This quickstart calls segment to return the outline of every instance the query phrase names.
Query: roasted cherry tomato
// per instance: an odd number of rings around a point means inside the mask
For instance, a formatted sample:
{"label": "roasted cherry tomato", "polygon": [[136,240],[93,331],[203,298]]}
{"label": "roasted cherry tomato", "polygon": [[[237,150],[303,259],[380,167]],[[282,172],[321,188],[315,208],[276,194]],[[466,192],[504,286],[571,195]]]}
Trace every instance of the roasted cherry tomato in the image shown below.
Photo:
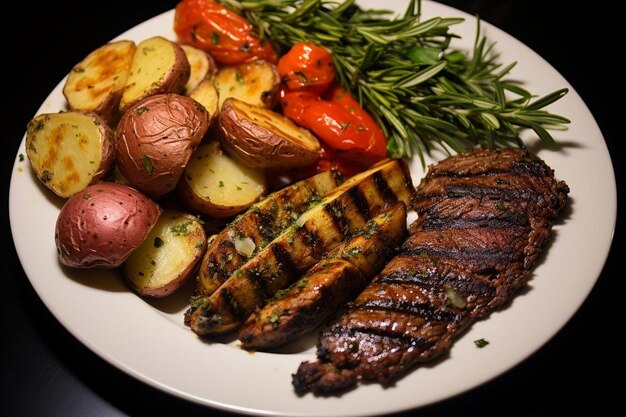
{"label": "roasted cherry tomato", "polygon": [[208,52],[219,64],[236,65],[252,61],[256,59],[263,59],[273,63],[277,62],[278,55],[270,43],[263,43],[253,34],[253,26],[248,20],[224,7],[212,0],[183,0],[176,6],[174,24],[174,30],[181,43],[192,45]]}
{"label": "roasted cherry tomato", "polygon": [[364,167],[387,157],[386,144],[386,139],[381,129],[366,111],[364,111],[354,99],[342,97],[333,102],[331,94],[331,100],[320,99],[303,103],[301,111],[298,107],[297,113],[301,114],[299,123],[310,130],[320,139],[339,154],[345,151],[350,151],[351,158],[354,159],[355,163]]}
{"label": "roasted cherry tomato", "polygon": [[319,100],[319,96],[317,94],[307,91],[291,91],[282,87],[279,96],[279,102],[283,111],[283,115],[289,118],[302,126],[302,117],[307,107]]}
{"label": "roasted cherry tomato", "polygon": [[368,153],[379,159],[383,159],[388,157],[386,146],[386,138],[381,128],[368,112],[361,108],[359,102],[352,97],[349,92],[339,85],[336,84],[326,92],[325,96],[331,103],[338,104],[348,111],[358,121],[357,128],[361,133],[366,131],[369,135],[369,143],[365,150]]}
{"label": "roasted cherry tomato", "polygon": [[294,91],[309,91],[319,93],[323,91],[331,84],[334,79],[334,66],[331,54],[326,49],[311,42],[299,42],[291,47],[289,51],[279,59],[277,67],[279,74],[289,90]]}

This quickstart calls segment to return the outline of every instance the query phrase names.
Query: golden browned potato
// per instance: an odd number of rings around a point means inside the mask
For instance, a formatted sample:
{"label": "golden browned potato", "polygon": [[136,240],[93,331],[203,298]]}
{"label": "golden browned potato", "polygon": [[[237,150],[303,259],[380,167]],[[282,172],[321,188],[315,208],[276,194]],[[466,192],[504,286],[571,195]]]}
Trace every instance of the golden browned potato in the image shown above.
{"label": "golden browned potato", "polygon": [[163,93],[182,93],[190,75],[190,65],[183,50],[179,45],[160,36],[156,36],[145,40],[139,43],[133,55],[129,75],[126,81],[120,104],[121,111],[125,112],[131,105],[148,96]]}
{"label": "golden browned potato", "polygon": [[307,130],[298,126],[289,119],[271,110],[249,104],[234,98],[225,100],[219,117],[220,139],[224,148],[234,157],[246,166],[256,168],[293,168],[306,166],[312,164],[318,157],[321,146],[318,140]]}
{"label": "golden browned potato", "polygon": [[90,186],[69,198],[61,209],[56,222],[55,239],[60,262],[67,266],[79,268],[101,267],[114,268],[122,264],[135,248],[141,244],[156,223],[161,211],[157,204],[133,188],[109,182],[102,182]]}
{"label": "golden browned potato", "polygon": [[232,158],[223,150],[218,142],[214,141],[200,146],[193,155],[179,183],[179,191],[182,200],[191,211],[219,218],[226,218],[231,217],[242,212],[259,200],[266,190],[266,181],[264,171],[244,166]]}
{"label": "golden browned potato", "polygon": [[238,66],[228,66],[220,68],[214,78],[215,85],[218,91],[219,101],[219,109],[227,98],[233,97],[254,105],[271,108],[276,104],[276,97],[280,84],[280,77],[275,65],[263,60],[256,60],[256,61]]}
{"label": "golden browned potato", "polygon": [[67,100],[70,109],[96,112],[105,120],[110,123],[115,123],[119,118],[119,106],[123,90],[130,71],[130,66],[136,47],[134,42],[125,40],[109,43],[93,51],[72,69],[63,88],[63,93]]}
{"label": "golden browned potato", "polygon": [[140,295],[148,297],[163,297],[171,294],[184,284],[193,273],[207,245],[207,239],[202,225],[198,218],[190,214],[174,210],[164,210],[154,227],[143,242],[127,259],[121,267],[121,272],[131,288]]}
{"label": "golden browned potato", "polygon": [[189,159],[208,129],[208,114],[204,107],[191,98],[175,94],[160,94],[147,97],[132,106],[122,117],[118,126],[116,146],[117,164],[121,173],[129,182],[134,187],[154,198],[158,198],[174,189]]}
{"label": "golden browned potato", "polygon": [[211,79],[205,79],[188,95],[204,106],[208,113],[209,117],[209,123],[210,129],[218,118],[219,111],[218,108],[218,93]]}
{"label": "golden browned potato", "polygon": [[185,87],[185,94],[189,95],[201,82],[212,77],[217,71],[217,66],[214,60],[207,52],[189,45],[181,45],[184,52],[190,65],[190,75]]}
{"label": "golden browned potato", "polygon": [[42,183],[59,196],[67,198],[99,180],[112,166],[115,158],[114,145],[114,134],[110,127],[95,113],[76,111],[38,115],[28,123],[26,139],[26,152],[35,173]]}

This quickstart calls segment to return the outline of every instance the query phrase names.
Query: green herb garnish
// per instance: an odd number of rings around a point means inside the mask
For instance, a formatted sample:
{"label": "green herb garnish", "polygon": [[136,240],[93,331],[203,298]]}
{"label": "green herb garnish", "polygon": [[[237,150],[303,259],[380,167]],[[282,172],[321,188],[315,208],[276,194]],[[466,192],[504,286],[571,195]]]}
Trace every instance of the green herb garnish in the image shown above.
{"label": "green herb garnish", "polygon": [[411,0],[405,13],[395,18],[391,11],[362,9],[352,0],[245,0],[217,0],[222,4],[245,16],[255,26],[262,41],[269,41],[283,54],[294,44],[301,41],[312,41],[329,49],[332,53],[337,79],[377,121],[388,139],[388,150],[391,158],[418,156],[425,166],[424,153],[437,146],[448,152],[460,152],[476,145],[492,148],[522,144],[521,129],[532,129],[542,141],[552,148],[557,147],[548,129],[562,129],[570,121],[562,116],[550,113],[543,109],[564,96],[568,90],[563,88],[538,98],[513,79],[507,79],[515,64],[502,65],[494,47],[482,33],[479,19],[473,49],[470,54],[450,48],[450,42],[456,36],[451,29],[465,19],[440,17],[421,19],[421,0]]}
{"label": "green herb garnish", "polygon": [[150,175],[152,175],[153,171],[153,167],[150,158],[146,155],[145,154],[142,158],[142,164],[144,168],[149,174]]}
{"label": "green herb garnish", "polygon": [[489,342],[483,338],[479,339],[474,341],[474,342],[477,347],[482,349],[483,348],[489,344]]}

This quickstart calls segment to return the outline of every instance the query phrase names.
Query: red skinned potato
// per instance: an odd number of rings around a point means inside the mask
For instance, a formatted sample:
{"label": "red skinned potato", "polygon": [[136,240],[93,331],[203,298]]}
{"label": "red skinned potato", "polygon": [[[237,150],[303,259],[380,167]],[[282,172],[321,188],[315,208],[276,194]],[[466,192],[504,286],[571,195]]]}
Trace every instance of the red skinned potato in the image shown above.
{"label": "red skinned potato", "polygon": [[161,212],[158,205],[135,189],[123,185],[107,182],[103,182],[90,186],[68,199],[59,213],[56,224],[55,239],[60,262],[68,267],[85,268],[97,267],[114,268],[122,264],[135,248],[140,245],[157,222]]}
{"label": "red skinned potato", "polygon": [[174,189],[190,158],[208,129],[209,119],[206,109],[196,101],[188,97],[175,94],[163,94],[148,97],[135,104],[123,115],[117,129],[116,153],[119,170],[132,186],[154,198],[158,198]]}
{"label": "red skinned potato", "polygon": [[318,140],[307,130],[298,126],[289,119],[271,110],[249,104],[243,101],[233,98],[229,98],[224,102],[219,116],[220,138],[223,147],[235,158],[245,165],[252,168],[292,168],[303,167],[311,164],[317,160],[321,146]]}

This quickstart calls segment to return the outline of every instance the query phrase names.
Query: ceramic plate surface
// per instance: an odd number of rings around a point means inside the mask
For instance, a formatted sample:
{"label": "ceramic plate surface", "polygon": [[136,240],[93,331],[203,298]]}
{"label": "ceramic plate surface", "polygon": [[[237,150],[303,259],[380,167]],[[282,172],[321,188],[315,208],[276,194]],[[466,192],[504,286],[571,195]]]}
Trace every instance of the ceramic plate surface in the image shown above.
{"label": "ceramic plate surface", "polygon": [[[77,271],[64,268],[58,263],[54,240],[55,221],[63,202],[39,183],[26,160],[20,161],[19,154],[25,155],[24,140],[16,156],[10,191],[10,219],[15,245],[23,267],[35,290],[52,313],[75,337],[104,359],[133,377],[169,393],[200,404],[245,414],[287,416],[364,416],[406,410],[449,398],[479,385],[505,372],[529,356],[556,334],[578,309],[596,282],[608,254],[616,219],[616,195],[614,174],[606,145],[595,120],[580,97],[560,74],[532,50],[497,28],[483,22],[484,33],[495,42],[503,63],[519,62],[512,75],[539,96],[567,86],[570,93],[549,108],[552,112],[564,115],[572,120],[569,130],[555,133],[555,138],[564,146],[558,151],[545,150],[531,134],[525,138],[526,144],[553,168],[558,179],[566,180],[571,189],[570,205],[554,228],[553,238],[534,270],[527,289],[517,296],[512,303],[486,320],[477,323],[455,343],[449,354],[435,365],[418,367],[392,387],[385,389],[377,384],[364,385],[339,397],[317,398],[311,395],[295,396],[291,383],[291,375],[302,361],[314,359],[313,341],[305,340],[280,353],[249,353],[238,348],[236,340],[225,340],[218,343],[203,342],[183,325],[182,319],[191,289],[187,287],[168,299],[147,302],[130,292],[115,271]],[[455,27],[453,31],[463,37],[452,46],[467,49],[473,45],[476,23],[474,17],[452,8],[425,0],[422,6],[424,16],[465,17],[465,22]],[[175,39],[172,29],[173,15],[171,11],[148,20],[120,35],[119,39],[131,39],[137,42],[156,34]],[[65,108],[61,80],[36,113],[55,112]],[[391,8],[403,13],[406,2],[360,1],[364,7]],[[418,160],[411,163],[413,179],[416,185],[424,173]],[[476,347],[473,341],[482,337],[491,343],[481,350]],[[75,64],[68,61],[68,70]]]}

